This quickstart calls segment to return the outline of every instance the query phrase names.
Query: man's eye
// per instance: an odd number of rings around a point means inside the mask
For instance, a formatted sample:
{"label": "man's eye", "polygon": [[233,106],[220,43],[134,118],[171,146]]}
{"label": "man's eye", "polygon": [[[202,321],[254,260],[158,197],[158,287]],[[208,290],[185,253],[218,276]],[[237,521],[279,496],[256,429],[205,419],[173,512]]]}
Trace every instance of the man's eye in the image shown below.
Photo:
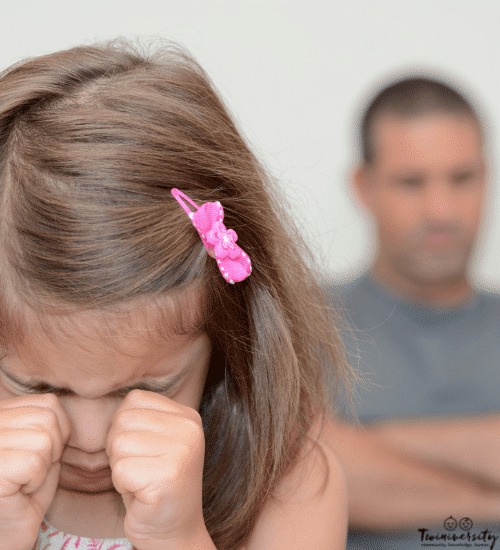
{"label": "man's eye", "polygon": [[404,177],[399,179],[399,184],[404,187],[411,188],[416,188],[422,185],[423,183],[423,178],[419,177]]}
{"label": "man's eye", "polygon": [[474,178],[474,172],[470,171],[466,171],[458,173],[457,173],[452,176],[452,179],[453,183],[458,184],[464,184],[469,182],[473,180]]}

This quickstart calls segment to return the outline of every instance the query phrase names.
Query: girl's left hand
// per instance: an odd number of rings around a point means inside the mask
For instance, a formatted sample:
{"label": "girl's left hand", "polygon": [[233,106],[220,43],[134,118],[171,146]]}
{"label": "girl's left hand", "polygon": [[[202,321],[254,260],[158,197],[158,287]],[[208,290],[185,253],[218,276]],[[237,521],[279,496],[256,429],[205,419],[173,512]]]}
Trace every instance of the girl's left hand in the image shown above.
{"label": "girl's left hand", "polygon": [[116,412],[107,438],[106,449],[109,458],[113,483],[117,491],[122,495],[126,510],[124,529],[126,537],[140,550],[151,550],[177,548],[214,548],[205,526],[202,510],[202,480],[204,456],[204,437],[200,415],[194,409],[181,405],[162,395],[148,391],[134,390],[128,393]]}

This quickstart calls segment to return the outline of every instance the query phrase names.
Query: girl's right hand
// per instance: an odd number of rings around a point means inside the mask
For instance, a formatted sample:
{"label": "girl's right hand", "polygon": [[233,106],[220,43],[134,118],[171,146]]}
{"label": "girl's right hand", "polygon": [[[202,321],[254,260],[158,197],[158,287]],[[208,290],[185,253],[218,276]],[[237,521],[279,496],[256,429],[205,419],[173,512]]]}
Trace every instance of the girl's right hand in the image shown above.
{"label": "girl's right hand", "polygon": [[58,482],[61,465],[59,461],[70,434],[70,423],[56,396],[52,394],[37,394],[18,397],[0,402],[0,549],[5,550],[28,550],[34,546],[44,516],[54,497]]}

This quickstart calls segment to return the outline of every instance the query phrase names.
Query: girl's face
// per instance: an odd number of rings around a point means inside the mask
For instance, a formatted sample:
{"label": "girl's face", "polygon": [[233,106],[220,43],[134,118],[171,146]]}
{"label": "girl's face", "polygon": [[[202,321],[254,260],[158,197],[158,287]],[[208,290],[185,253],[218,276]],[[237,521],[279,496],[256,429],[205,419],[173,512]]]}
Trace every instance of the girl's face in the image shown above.
{"label": "girl's face", "polygon": [[[207,335],[182,336],[172,333],[169,338],[151,337],[143,315],[139,312],[131,316],[131,321],[116,327],[112,335],[105,338],[95,319],[80,316],[72,327],[57,338],[49,338],[41,329],[30,332],[24,342],[0,361],[0,401],[34,393],[53,393],[57,396],[71,424],[71,434],[61,458],[60,488],[84,493],[99,493],[113,490],[108,458],[105,451],[106,439],[115,411],[128,391],[139,389],[157,392],[183,405],[198,409],[200,404],[211,352],[211,345]],[[93,471],[89,475],[84,469]]]}

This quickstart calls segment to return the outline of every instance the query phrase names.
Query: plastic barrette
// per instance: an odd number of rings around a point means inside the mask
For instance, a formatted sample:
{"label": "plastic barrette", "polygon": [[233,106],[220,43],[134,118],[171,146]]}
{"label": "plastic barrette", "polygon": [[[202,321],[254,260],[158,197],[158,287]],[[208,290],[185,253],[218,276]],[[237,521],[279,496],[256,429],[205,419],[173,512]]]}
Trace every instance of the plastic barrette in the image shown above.
{"label": "plastic barrette", "polygon": [[[178,189],[174,188],[171,193],[182,207],[198,232],[209,255],[216,259],[220,271],[224,278],[231,284],[242,281],[249,276],[252,270],[250,258],[236,243],[238,237],[235,231],[231,229],[227,229],[223,223],[224,213],[223,208],[220,202],[207,202],[198,207],[191,199]],[[185,200],[196,209],[194,213],[184,201]]]}

